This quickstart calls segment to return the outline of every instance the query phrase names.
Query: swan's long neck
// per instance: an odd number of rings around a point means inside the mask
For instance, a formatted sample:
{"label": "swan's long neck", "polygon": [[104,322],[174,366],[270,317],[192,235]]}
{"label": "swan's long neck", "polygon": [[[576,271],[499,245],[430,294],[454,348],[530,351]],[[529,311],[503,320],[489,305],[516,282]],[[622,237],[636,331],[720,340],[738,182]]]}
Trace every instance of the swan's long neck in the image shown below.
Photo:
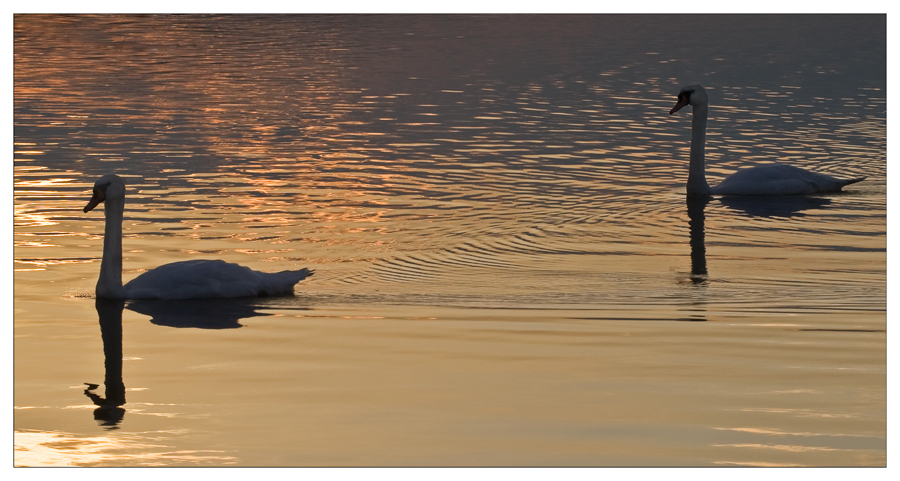
{"label": "swan's long neck", "polygon": [[705,177],[705,142],[708,113],[708,105],[700,105],[693,107],[692,120],[692,136],[690,154],[690,160],[689,173],[687,185],[687,194],[692,196],[709,195],[711,191]]}
{"label": "swan's long neck", "polygon": [[109,199],[104,203],[105,223],[105,230],[103,248],[103,255],[100,270],[100,275],[96,287],[96,296],[100,298],[125,299],[125,292],[122,282],[122,230],[124,206],[124,198]]}

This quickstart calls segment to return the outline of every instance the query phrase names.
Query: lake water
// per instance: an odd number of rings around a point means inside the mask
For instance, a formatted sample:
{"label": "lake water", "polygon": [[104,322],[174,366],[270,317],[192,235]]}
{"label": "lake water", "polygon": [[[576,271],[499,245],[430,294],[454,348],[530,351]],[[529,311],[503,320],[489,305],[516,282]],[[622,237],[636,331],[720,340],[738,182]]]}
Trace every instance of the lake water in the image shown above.
{"label": "lake water", "polygon": [[[886,458],[886,16],[14,16],[15,27],[14,300],[15,464],[23,466],[884,466]],[[218,258],[266,271],[312,267],[317,273],[297,286],[296,296],[214,301],[98,302],[93,297],[103,242],[103,209],[82,213],[96,178],[115,172],[129,183],[124,226],[124,278],[178,259]],[[839,194],[747,200],[731,198],[685,201],[691,110],[668,115],[683,85],[704,84],[712,103],[706,154],[711,185],[743,165],[776,161],[842,177],[868,176]]]}

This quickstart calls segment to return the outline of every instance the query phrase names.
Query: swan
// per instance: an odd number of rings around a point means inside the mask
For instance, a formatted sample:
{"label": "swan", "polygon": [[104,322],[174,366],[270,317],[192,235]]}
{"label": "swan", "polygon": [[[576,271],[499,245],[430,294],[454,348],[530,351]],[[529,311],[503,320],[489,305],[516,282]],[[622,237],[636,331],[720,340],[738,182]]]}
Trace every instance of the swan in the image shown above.
{"label": "swan", "polygon": [[125,199],[125,181],[115,174],[106,174],[95,182],[92,198],[83,210],[87,213],[103,201],[105,212],[105,229],[100,274],[96,287],[96,298],[121,299],[175,299],[228,298],[285,294],[291,294],[296,283],[314,273],[308,269],[270,273],[258,272],[244,266],[219,260],[193,260],[170,263],[145,272],[123,286],[122,279],[122,228]]}
{"label": "swan", "polygon": [[727,177],[717,186],[710,188],[705,177],[705,142],[708,111],[708,100],[706,92],[701,85],[686,86],[680,91],[676,105],[670,111],[670,115],[691,104],[693,110],[689,173],[687,185],[688,196],[727,195],[778,195],[811,194],[829,192],[839,192],[844,186],[866,179],[862,177],[845,180],[787,165],[777,164],[762,165],[740,170]]}

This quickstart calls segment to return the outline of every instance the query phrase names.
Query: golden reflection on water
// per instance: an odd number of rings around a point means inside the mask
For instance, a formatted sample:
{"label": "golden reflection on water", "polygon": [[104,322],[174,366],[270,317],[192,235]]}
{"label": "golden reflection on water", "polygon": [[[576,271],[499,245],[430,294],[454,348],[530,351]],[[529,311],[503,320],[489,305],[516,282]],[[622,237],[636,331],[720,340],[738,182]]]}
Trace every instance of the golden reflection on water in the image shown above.
{"label": "golden reflection on water", "polygon": [[226,466],[235,464],[236,459],[221,451],[211,450],[174,450],[164,444],[146,442],[150,440],[177,436],[178,433],[137,433],[130,435],[85,436],[73,433],[55,432],[37,432],[25,430],[14,433],[15,467],[84,467],[113,465],[118,466]]}

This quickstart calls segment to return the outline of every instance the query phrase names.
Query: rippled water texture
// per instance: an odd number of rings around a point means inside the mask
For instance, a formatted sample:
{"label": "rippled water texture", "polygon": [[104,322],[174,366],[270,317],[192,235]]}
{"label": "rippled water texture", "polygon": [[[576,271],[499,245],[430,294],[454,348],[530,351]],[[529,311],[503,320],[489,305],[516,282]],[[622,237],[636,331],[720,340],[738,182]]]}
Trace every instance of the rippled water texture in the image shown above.
{"label": "rippled water texture", "polygon": [[[885,465],[886,233],[886,25],[884,16],[16,16],[15,20],[15,399],[16,463],[22,465],[227,465],[248,466],[649,465]],[[314,268],[293,297],[254,300],[96,303],[93,297],[103,238],[102,208],[83,214],[95,178],[112,171],[125,178],[129,188],[124,223],[124,279],[170,261],[215,257],[265,271]],[[697,83],[706,86],[711,102],[707,154],[710,184],[745,165],[777,161],[841,177],[868,177],[839,194],[754,200],[722,197],[688,204],[685,197],[691,111],[668,115],[682,86]]]}

